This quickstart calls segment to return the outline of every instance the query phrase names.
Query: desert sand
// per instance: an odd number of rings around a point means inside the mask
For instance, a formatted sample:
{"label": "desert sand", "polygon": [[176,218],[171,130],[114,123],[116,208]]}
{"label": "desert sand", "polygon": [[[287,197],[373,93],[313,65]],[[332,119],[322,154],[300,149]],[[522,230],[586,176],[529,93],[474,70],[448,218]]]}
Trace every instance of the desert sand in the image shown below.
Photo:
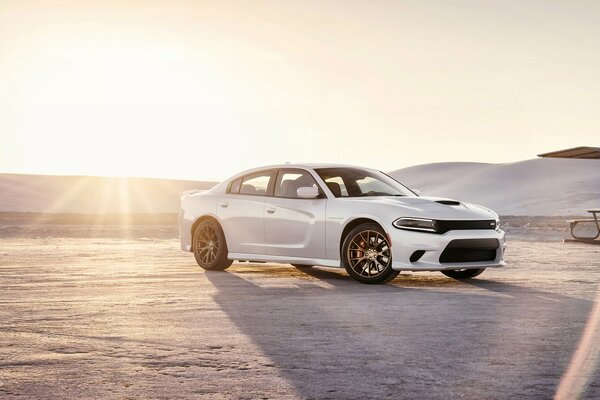
{"label": "desert sand", "polygon": [[540,158],[511,163],[495,164],[467,162],[453,162],[418,165],[391,172],[392,176],[410,187],[416,188],[426,195],[454,198],[463,201],[484,205],[503,215],[534,216],[583,215],[586,210],[600,207],[600,172],[598,160],[572,159],[557,159]]}
{"label": "desert sand", "polygon": [[[218,399],[379,399],[384,398],[551,399],[573,356],[594,305],[600,279],[600,246],[564,244],[546,234],[546,241],[518,239],[509,240],[506,269],[489,270],[472,282],[457,282],[437,273],[404,273],[388,285],[364,286],[350,279],[343,270],[316,268],[303,272],[288,265],[235,264],[225,272],[205,272],[196,265],[192,255],[180,251],[171,226],[146,220],[145,229],[129,229],[128,237],[119,237],[109,225],[100,231],[77,220],[18,230],[19,223],[5,221],[0,250],[0,399],[148,399],[197,398]],[[578,383],[586,400],[600,398],[600,372],[594,369],[590,379]]]}
{"label": "desert sand", "polygon": [[[588,209],[600,207],[600,174],[597,160],[563,159],[533,159],[513,163],[497,164],[462,162],[424,164],[389,172],[393,177],[412,188],[419,189],[423,195],[451,198],[483,205],[497,211],[500,215],[529,216],[585,216]],[[0,174],[0,210],[10,212],[80,213],[96,214],[117,213],[178,213],[180,205],[180,196],[183,191],[195,189],[203,190],[211,188],[216,182],[171,180],[164,179]]]}

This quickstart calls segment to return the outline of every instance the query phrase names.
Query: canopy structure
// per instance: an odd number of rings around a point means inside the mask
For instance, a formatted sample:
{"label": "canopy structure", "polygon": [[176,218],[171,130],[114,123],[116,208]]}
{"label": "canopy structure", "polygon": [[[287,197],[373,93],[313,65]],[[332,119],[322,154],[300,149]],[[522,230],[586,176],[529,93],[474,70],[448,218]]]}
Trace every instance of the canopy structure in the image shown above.
{"label": "canopy structure", "polygon": [[538,157],[551,158],[563,158],[586,159],[600,159],[600,147],[593,147],[581,146],[572,148],[561,150],[540,154],[538,154]]}
{"label": "canopy structure", "polygon": [[[576,242],[594,244],[600,244],[600,240],[596,240],[600,237],[600,209],[587,210],[593,215],[593,219],[577,219],[569,221],[571,234],[572,238],[564,239],[565,242]],[[600,159],[600,148],[594,147],[581,146],[572,148],[539,154],[538,157],[551,158],[589,159]],[[581,224],[593,224],[595,225],[595,230],[593,234],[589,236],[582,236],[576,232],[577,226]]]}

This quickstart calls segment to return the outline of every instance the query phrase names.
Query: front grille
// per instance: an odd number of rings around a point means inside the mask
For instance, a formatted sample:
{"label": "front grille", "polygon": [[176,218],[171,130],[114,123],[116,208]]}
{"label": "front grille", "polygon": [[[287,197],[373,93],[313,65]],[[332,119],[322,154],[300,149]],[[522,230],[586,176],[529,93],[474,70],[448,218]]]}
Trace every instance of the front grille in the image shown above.
{"label": "front grille", "polygon": [[496,220],[437,220],[437,233],[445,233],[449,231],[456,230],[473,230],[492,229],[496,229]]}
{"label": "front grille", "polygon": [[457,239],[450,242],[443,251],[439,259],[440,263],[474,262],[493,261],[496,257],[496,253],[499,246],[499,243],[497,239]]}

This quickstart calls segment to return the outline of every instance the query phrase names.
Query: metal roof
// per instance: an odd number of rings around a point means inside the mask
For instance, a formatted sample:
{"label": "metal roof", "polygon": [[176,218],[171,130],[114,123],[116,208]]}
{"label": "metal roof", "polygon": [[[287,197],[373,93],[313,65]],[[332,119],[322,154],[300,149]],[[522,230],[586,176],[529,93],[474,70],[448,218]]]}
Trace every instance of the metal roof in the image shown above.
{"label": "metal roof", "polygon": [[538,157],[553,158],[564,158],[587,159],[600,159],[600,147],[593,147],[581,146],[567,149],[550,152],[546,153],[538,154]]}

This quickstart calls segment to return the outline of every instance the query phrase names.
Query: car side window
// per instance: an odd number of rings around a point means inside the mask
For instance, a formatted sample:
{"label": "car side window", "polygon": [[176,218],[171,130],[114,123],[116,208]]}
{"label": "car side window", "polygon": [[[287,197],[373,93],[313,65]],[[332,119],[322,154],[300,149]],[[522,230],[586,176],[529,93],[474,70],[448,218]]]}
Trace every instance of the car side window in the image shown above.
{"label": "car side window", "polygon": [[300,170],[290,170],[288,171],[279,171],[275,184],[274,195],[275,197],[294,198],[299,198],[296,191],[301,187],[312,187],[319,188],[313,177],[306,171]]}
{"label": "car side window", "polygon": [[242,178],[239,178],[231,183],[229,189],[228,193],[232,193],[236,194],[239,193],[242,181]]}
{"label": "car side window", "polygon": [[271,179],[272,174],[271,170],[266,172],[261,172],[245,176],[242,181],[239,191],[240,194],[253,195],[266,196],[269,187],[269,183]]}
{"label": "car side window", "polygon": [[324,180],[329,189],[331,190],[335,197],[347,197],[348,193],[346,188],[344,182],[340,176],[334,176]]}

